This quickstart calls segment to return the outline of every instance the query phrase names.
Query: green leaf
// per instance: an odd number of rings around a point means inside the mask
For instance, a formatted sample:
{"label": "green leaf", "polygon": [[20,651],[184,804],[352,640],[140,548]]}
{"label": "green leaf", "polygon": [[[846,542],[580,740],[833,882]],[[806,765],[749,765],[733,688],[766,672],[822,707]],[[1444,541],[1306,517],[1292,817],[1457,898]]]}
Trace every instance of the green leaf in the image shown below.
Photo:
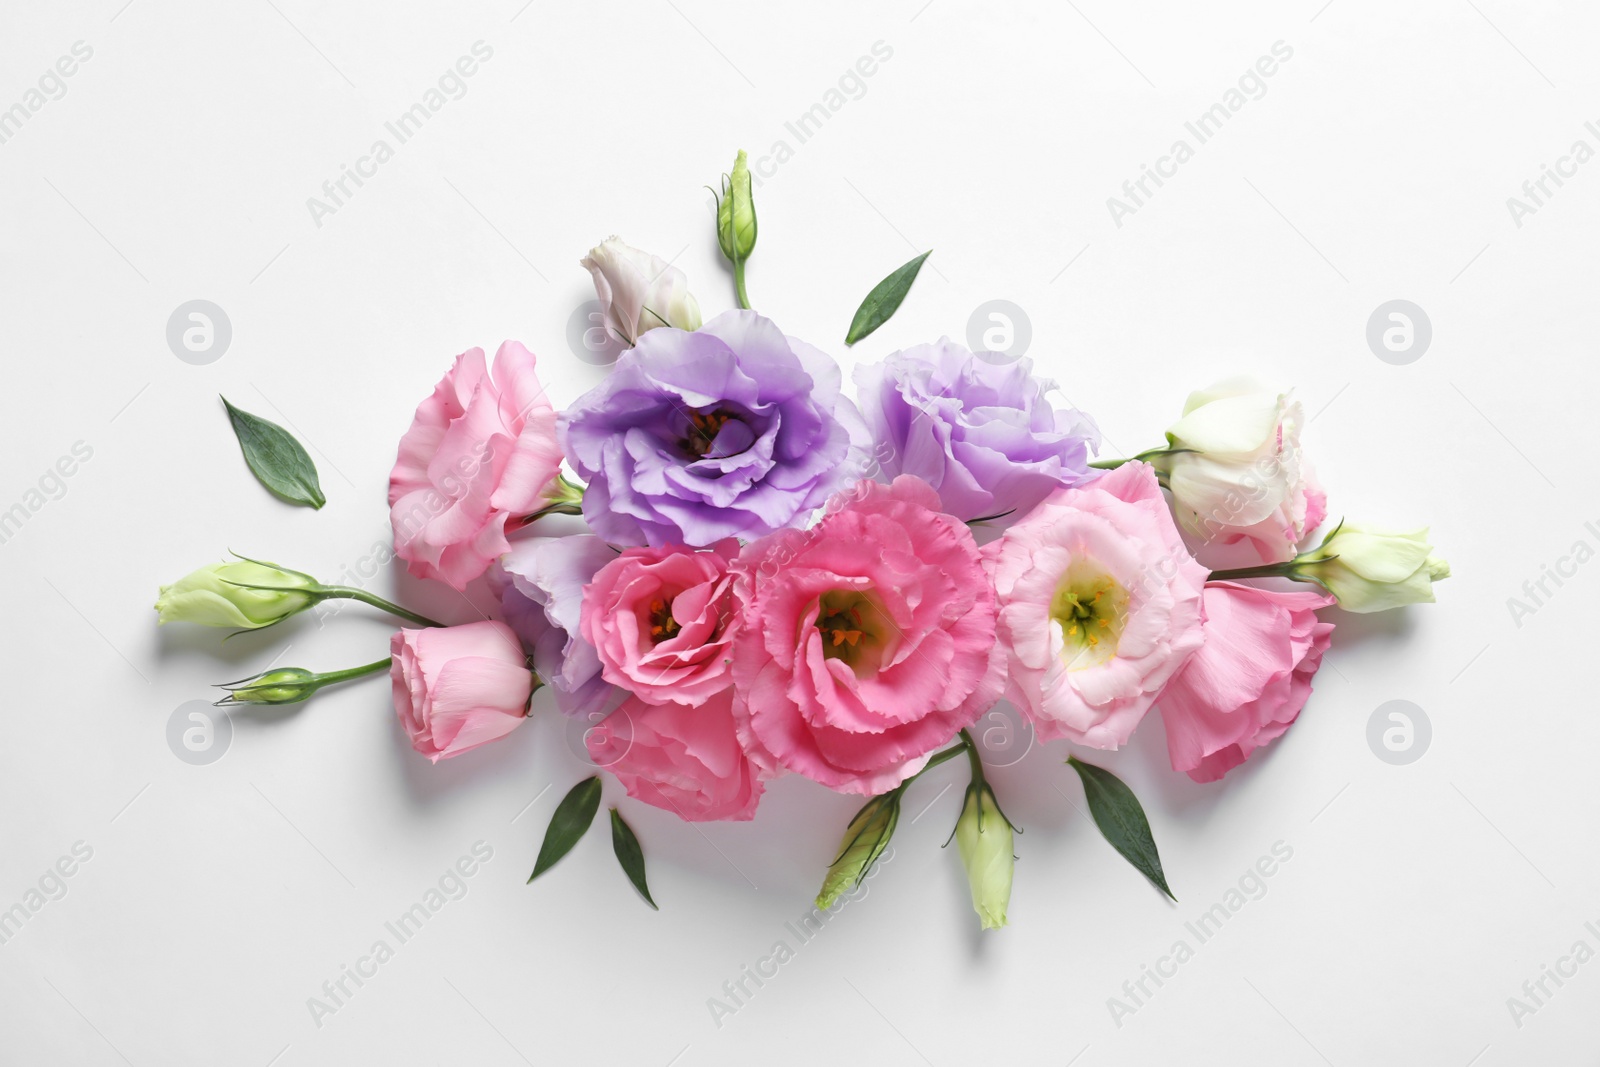
{"label": "green leaf", "polygon": [[1069,757],[1067,763],[1076,770],[1082,781],[1092,817],[1106,839],[1121,855],[1173,901],[1177,899],[1168,887],[1146,815],[1134,794],[1117,776],[1102,768],[1080,762],[1076,757]]}
{"label": "green leaf", "polygon": [[916,257],[893,272],[874,287],[857,310],[846,337],[845,344],[851,345],[871,334],[894,314],[907,294],[927,257],[931,254],[931,250]]}
{"label": "green leaf", "polygon": [[589,829],[597,812],[601,794],[601,783],[598,776],[592,776],[574,786],[557,806],[547,830],[532,873],[528,880],[529,884],[566,855]]}
{"label": "green leaf", "polygon": [[644,858],[637,837],[623,819],[616,808],[612,806],[610,813],[614,853],[631,883],[653,909],[660,910],[652,898],[647,884]]}
{"label": "green leaf", "polygon": [[305,450],[291,434],[279,425],[234,407],[224,396],[223,400],[247,464],[260,483],[286,501],[319,509],[326,504],[315,466]]}

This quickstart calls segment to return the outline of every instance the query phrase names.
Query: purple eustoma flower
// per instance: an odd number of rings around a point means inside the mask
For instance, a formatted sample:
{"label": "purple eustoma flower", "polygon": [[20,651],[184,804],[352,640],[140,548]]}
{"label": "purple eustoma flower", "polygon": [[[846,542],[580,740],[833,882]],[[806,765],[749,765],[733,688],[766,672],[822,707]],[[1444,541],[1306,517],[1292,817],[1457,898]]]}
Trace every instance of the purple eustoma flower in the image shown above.
{"label": "purple eustoma flower", "polygon": [[1099,445],[1099,431],[1090,417],[1074,409],[1053,407],[1046,395],[1055,383],[1033,376],[1031,360],[993,352],[974,353],[947,339],[894,353],[880,363],[857,367],[854,374],[862,414],[876,444],[878,466],[886,481],[904,473],[924,479],[939,492],[944,509],[965,521],[1014,511],[1018,519],[1058,487],[1079,485],[1102,472],[1087,466]]}
{"label": "purple eustoma flower", "polygon": [[620,692],[602,678],[600,658],[592,645],[581,635],[580,620],[584,587],[599,569],[618,555],[597,536],[583,534],[552,538],[543,537],[516,541],[490,572],[506,620],[532,656],[534,671],[551,690],[562,713],[595,721],[620,698]]}
{"label": "purple eustoma flower", "polygon": [[835,491],[862,473],[864,429],[854,405],[842,396],[840,368],[826,353],[784,335],[773,322],[750,311],[728,311],[693,332],[663,327],[644,332],[635,348],[623,353],[605,382],[578,400],[560,419],[559,433],[565,455],[588,484],[583,501],[584,518],[593,530],[611,544],[708,546],[726,537],[750,539],[802,522]]}

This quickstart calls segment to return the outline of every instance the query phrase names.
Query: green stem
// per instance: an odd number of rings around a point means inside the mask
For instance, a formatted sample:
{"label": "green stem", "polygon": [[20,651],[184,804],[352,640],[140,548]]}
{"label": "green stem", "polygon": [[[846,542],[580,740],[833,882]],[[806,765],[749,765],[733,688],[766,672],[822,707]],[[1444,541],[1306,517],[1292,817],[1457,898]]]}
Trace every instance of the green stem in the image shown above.
{"label": "green stem", "polygon": [[372,606],[396,616],[422,626],[433,627],[442,627],[446,625],[411,611],[359,588],[344,586],[319,586],[317,592],[321,597],[329,599],[351,599]]}
{"label": "green stem", "polygon": [[1092,468],[1104,470],[1113,470],[1127,463],[1136,461],[1149,462],[1155,457],[1188,453],[1196,451],[1194,449],[1158,447],[1140,453],[1132,457],[1126,458],[1093,461],[1087,465]]}
{"label": "green stem", "polygon": [[1287,563],[1268,564],[1234,569],[1213,571],[1209,576],[1208,581],[1220,581],[1267,577],[1295,577],[1292,569],[1294,560]]}
{"label": "green stem", "polygon": [[733,272],[736,288],[737,302],[742,309],[751,309],[751,304],[745,287],[745,262],[741,259],[735,259],[733,266]]}
{"label": "green stem", "polygon": [[956,757],[971,747],[970,739],[964,729],[961,733],[962,740],[955,745],[933,755],[923,769],[908,778],[897,787],[897,791],[902,792],[914,781],[921,776],[939,765]]}
{"label": "green stem", "polygon": [[971,767],[972,784],[982,789],[986,781],[977,747],[965,727],[959,733],[965,744]]}
{"label": "green stem", "polygon": [[388,670],[391,665],[392,657],[385,658],[366,665],[335,671],[318,673],[314,676],[319,686],[341,682]]}

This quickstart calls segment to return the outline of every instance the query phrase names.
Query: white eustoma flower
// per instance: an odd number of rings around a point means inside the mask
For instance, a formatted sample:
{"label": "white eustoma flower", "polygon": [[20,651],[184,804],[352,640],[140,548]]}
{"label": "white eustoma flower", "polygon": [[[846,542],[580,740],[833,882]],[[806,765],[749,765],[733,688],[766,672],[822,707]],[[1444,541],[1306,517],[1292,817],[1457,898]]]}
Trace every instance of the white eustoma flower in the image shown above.
{"label": "white eustoma flower", "polygon": [[697,302],[689,291],[685,273],[653,254],[631,247],[616,237],[610,237],[590,251],[580,262],[591,273],[607,328],[626,344],[632,347],[644,332],[654,328],[668,326],[689,331],[698,330],[702,321]]}
{"label": "white eustoma flower", "polygon": [[1233,379],[1190,394],[1181,419],[1168,429],[1168,450],[1149,457],[1171,489],[1179,522],[1187,533],[1204,543],[1230,544],[1247,539],[1266,563],[1292,559],[1300,541],[1325,518],[1325,498],[1301,452],[1300,435],[1304,420],[1302,407],[1287,394],[1275,394],[1246,379]]}

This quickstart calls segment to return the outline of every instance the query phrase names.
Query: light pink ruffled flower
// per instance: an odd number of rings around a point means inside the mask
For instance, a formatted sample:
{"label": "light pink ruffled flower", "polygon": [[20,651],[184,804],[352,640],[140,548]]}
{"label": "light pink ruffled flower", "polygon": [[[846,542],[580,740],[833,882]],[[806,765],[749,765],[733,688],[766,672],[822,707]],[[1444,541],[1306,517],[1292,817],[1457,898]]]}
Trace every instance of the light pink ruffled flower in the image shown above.
{"label": "light pink ruffled flower", "polygon": [[1282,735],[1298,716],[1310,695],[1313,677],[1330,642],[1333,624],[1320,621],[1315,610],[1334,604],[1333,597],[1314,591],[1266,589],[1219,581],[1205,586],[1205,643],[1159,696],[1172,767],[1199,782],[1215,781],[1249,757],[1253,751]]}
{"label": "light pink ruffled flower", "polygon": [[555,433],[556,416],[536,376],[534,355],[518,342],[508,340],[499,348],[491,377],[482,349],[474,348],[458,356],[452,368],[418,407],[411,426],[402,438],[390,479],[389,498],[396,551],[415,576],[441,579],[459,590],[483,573],[491,562],[510,548],[505,535],[508,519],[530,514],[542,507],[559,471],[561,456]]}
{"label": "light pink ruffled flower", "polygon": [[901,475],[889,486],[864,481],[829,502],[827,515],[811,530],[782,530],[746,547],[737,565],[743,624],[733,646],[734,710],[744,746],[762,766],[792,770],[838,790],[871,795],[890,789],[924,766],[927,757],[994,703],[1002,689],[1003,654],[995,639],[995,597],[971,533],[962,521],[941,512],[938,495],[921,479]]}
{"label": "light pink ruffled flower", "polygon": [[747,757],[737,738],[732,710],[733,690],[725,688],[694,709],[677,704],[652,705],[632,696],[586,735],[586,743],[593,762],[611,771],[635,799],[675,813],[688,822],[752,819],[764,788],[765,773]]}
{"label": "light pink ruffled flower", "polygon": [[730,686],[729,649],[740,624],[734,606],[730,564],[739,554],[739,543],[730,537],[703,551],[674,546],[631,548],[602,567],[583,591],[582,633],[598,652],[604,678],[650,704],[676,703],[695,707]]}
{"label": "light pink ruffled flower", "polygon": [[1092,748],[1113,749],[1126,742],[1163,687],[1202,643],[1201,591],[1209,572],[1189,554],[1174,523],[1151,466],[1131,461],[1084,486],[1057,491],[985,550],[1000,602],[999,635],[1009,654],[1009,695],[1044,738],[1065,738]]}
{"label": "light pink ruffled flower", "polygon": [[434,761],[454,756],[503,737],[523,721],[534,682],[516,635],[504,622],[482,621],[458,626],[400,630],[392,636],[390,669],[395,709],[414,749]]}

